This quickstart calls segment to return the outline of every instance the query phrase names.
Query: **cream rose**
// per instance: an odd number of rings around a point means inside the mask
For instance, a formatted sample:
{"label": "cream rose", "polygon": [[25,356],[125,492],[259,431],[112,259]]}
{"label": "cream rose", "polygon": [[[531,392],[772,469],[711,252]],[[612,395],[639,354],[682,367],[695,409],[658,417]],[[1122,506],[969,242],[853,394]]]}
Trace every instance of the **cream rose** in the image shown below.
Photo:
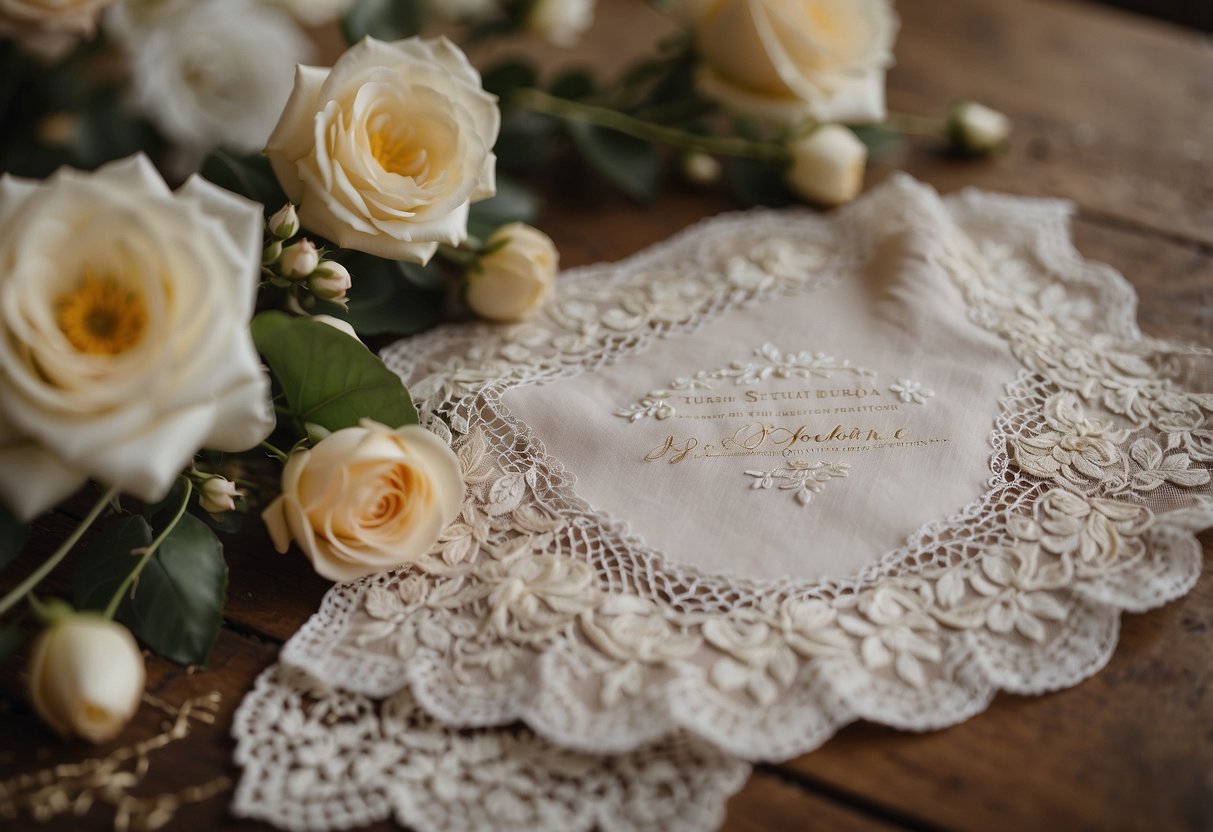
{"label": "cream rose", "polygon": [[465,296],[469,307],[479,316],[495,321],[516,321],[534,312],[551,292],[556,274],[559,255],[551,239],[541,231],[522,223],[511,223],[500,228],[487,239],[486,246],[503,243],[502,247],[481,259],[478,267],[468,274]]}
{"label": "cream rose", "polygon": [[64,56],[81,38],[93,35],[100,13],[114,0],[0,0],[0,38],[10,37],[16,40],[29,51],[49,61]]}
{"label": "cream rose", "polygon": [[299,66],[289,102],[265,149],[278,179],[298,209],[302,225],[340,245],[390,259],[427,263],[441,243],[458,246],[466,237],[469,204],[495,194],[495,157],[491,150],[497,138],[500,116],[495,97],[483,91],[479,75],[456,46],[443,37],[431,40],[412,38],[390,44],[367,38],[347,51],[331,69]]}
{"label": "cream rose", "polygon": [[735,112],[794,124],[807,120],[859,123],[880,121],[885,117],[884,92],[885,71],[892,62],[892,48],[898,21],[888,0],[706,0],[688,4],[683,11],[690,17],[701,61],[696,80],[701,93]]}
{"label": "cream rose", "polygon": [[222,146],[243,152],[261,150],[275,125],[277,117],[291,93],[294,66],[311,58],[313,47],[287,12],[254,0],[202,0],[156,4],[129,0],[116,8],[107,21],[107,32],[120,44],[131,62],[133,102],[177,146],[197,157],[214,146]]}
{"label": "cream rose", "polygon": [[145,684],[145,671],[142,655],[132,635],[121,625],[97,615],[76,614],[51,624],[35,641],[29,662],[29,680],[31,700],[37,713],[62,735],[75,735],[94,743],[104,742],[114,737],[138,710]]}
{"label": "cream rose", "polygon": [[93,477],[151,502],[163,498],[176,477],[201,447],[234,452],[254,447],[274,427],[268,385],[248,329],[259,272],[262,220],[261,207],[194,177],[173,194],[145,156],[108,164],[91,175],[63,168],[43,183],[0,177],[0,498],[25,520],[47,509]]}
{"label": "cream rose", "polygon": [[785,176],[788,186],[805,200],[827,207],[843,204],[855,198],[862,189],[868,149],[849,128],[831,124],[816,128],[810,133],[790,143],[789,150],[792,156],[792,164]]}
{"label": "cream rose", "polygon": [[285,552],[293,538],[320,575],[331,580],[346,582],[417,561],[438,539],[441,532],[461,510],[464,486],[457,457],[445,443],[426,429],[413,425],[394,430],[366,419],[359,426],[335,431],[311,449],[292,454],[282,475],[282,493],[262,514],[277,551]]}

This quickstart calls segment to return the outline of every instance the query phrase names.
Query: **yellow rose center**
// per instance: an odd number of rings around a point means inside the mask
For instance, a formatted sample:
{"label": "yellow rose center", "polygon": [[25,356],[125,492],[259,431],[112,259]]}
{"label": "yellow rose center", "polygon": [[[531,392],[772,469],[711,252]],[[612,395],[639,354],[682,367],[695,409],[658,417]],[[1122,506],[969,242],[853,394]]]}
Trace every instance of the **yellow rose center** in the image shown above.
{"label": "yellow rose center", "polygon": [[429,154],[425,148],[416,146],[410,132],[396,132],[385,129],[378,129],[369,134],[370,153],[385,171],[418,179],[427,178],[429,171]]}
{"label": "yellow rose center", "polygon": [[90,269],[86,269],[82,280],[74,290],[59,295],[56,299],[56,322],[70,343],[81,352],[94,355],[118,355],[135,346],[142,337],[147,321],[146,308],[140,295],[111,276],[97,277]]}

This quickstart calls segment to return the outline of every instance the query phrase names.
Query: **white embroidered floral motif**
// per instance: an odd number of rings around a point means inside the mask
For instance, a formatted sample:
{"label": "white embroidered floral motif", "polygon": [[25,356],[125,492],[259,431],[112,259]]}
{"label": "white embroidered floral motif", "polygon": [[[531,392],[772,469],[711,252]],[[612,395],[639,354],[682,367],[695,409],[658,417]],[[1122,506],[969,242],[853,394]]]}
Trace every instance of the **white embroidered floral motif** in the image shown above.
{"label": "white embroidered floral motif", "polygon": [[926,404],[926,399],[935,396],[934,391],[923,387],[919,382],[907,379],[903,379],[889,386],[889,390],[898,395],[901,402],[906,403]]}
{"label": "white embroidered floral motif", "polygon": [[828,481],[849,476],[850,464],[836,462],[793,460],[782,466],[769,471],[747,470],[744,474],[756,478],[751,485],[752,489],[771,489],[778,480],[780,490],[795,492],[793,496],[800,505],[807,506],[811,500],[813,495],[821,492]]}

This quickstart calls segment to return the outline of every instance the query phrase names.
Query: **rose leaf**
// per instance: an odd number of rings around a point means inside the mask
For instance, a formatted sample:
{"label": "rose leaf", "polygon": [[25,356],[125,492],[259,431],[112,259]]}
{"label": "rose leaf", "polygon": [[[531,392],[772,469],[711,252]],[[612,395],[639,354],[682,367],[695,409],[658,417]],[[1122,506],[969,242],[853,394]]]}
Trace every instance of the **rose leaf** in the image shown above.
{"label": "rose leaf", "polygon": [[[186,513],[167,536],[117,608],[116,619],[126,625],[141,642],[158,654],[182,664],[204,665],[219,631],[227,591],[228,573],[220,541],[204,522]],[[152,529],[142,516],[131,516],[114,523],[85,550],[75,572],[74,593],[77,608],[103,610],[140,558],[137,550],[151,543]]]}
{"label": "rose leaf", "polygon": [[306,318],[292,318],[281,312],[269,311],[258,315],[251,325],[254,341],[281,386],[287,405],[300,424],[313,423],[332,431],[354,426],[364,417],[394,428],[419,422],[416,409],[403,382],[360,342],[326,324]]}

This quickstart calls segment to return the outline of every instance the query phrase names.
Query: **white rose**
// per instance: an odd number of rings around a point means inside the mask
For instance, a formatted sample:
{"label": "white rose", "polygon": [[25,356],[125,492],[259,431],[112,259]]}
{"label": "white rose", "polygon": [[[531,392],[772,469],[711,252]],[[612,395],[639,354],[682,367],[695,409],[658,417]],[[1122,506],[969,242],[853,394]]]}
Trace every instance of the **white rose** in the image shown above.
{"label": "white rose", "polygon": [[173,194],[145,156],[139,156],[106,165],[91,175],[63,168],[43,183],[0,177],[0,498],[27,520],[95,478],[149,501],[163,499],[177,475],[201,447],[233,452],[248,449],[266,437],[275,423],[268,402],[269,386],[248,330],[259,272],[262,208],[195,177]]}
{"label": "white rose", "polygon": [[595,0],[537,0],[530,10],[526,23],[529,29],[556,46],[567,48],[574,46],[585,32],[591,27],[593,20]]}
{"label": "white rose", "polygon": [[1011,121],[1006,115],[976,102],[965,101],[958,104],[952,109],[948,123],[948,131],[951,140],[957,149],[964,152],[977,155],[991,153],[1000,148],[1009,136],[1011,129]]}
{"label": "white rose", "polygon": [[469,204],[495,194],[495,157],[492,152],[501,120],[495,97],[483,91],[479,75],[456,45],[444,38],[425,40],[414,38],[388,44],[368,37],[345,53],[331,69],[299,66],[291,98],[265,149],[278,179],[291,200],[297,204],[302,225],[342,246],[390,259],[427,263],[442,242],[456,247],[465,240]]}
{"label": "white rose", "polygon": [[114,0],[0,0],[0,38],[12,38],[32,53],[47,60],[54,60],[63,56],[82,38],[91,36],[94,32],[101,12]]}
{"label": "white rose", "polygon": [[99,615],[76,614],[53,623],[39,635],[33,646],[29,666],[29,681],[32,704],[39,715],[62,735],[75,735],[94,743],[101,743],[113,738],[137,711],[144,691],[145,673],[142,655],[134,639],[124,627]]}
{"label": "white rose", "polygon": [[497,321],[516,321],[535,311],[551,292],[556,274],[559,256],[555,245],[545,233],[522,223],[511,223],[498,229],[486,241],[486,246],[504,243],[501,248],[481,258],[478,267],[468,273],[465,296],[468,305],[478,316]]}
{"label": "white rose", "polygon": [[358,426],[335,431],[310,450],[296,451],[287,462],[282,475],[282,493],[262,514],[277,551],[285,552],[293,538],[320,575],[331,580],[347,582],[416,561],[436,543],[441,532],[460,512],[465,491],[457,457],[443,441],[421,426],[411,425],[395,430],[369,420],[362,420]]}
{"label": "white rose", "polygon": [[885,71],[892,62],[892,46],[898,25],[889,0],[719,0],[688,5],[701,62],[696,78],[701,93],[737,113],[791,123],[806,121],[875,122],[885,117],[884,90]]}
{"label": "white rose", "polygon": [[862,189],[867,155],[866,146],[846,127],[831,124],[819,127],[807,135],[793,141],[789,146],[793,161],[786,175],[787,184],[797,194],[808,201],[825,206],[839,205],[854,199]]}
{"label": "white rose", "polygon": [[309,60],[314,49],[289,14],[254,0],[206,0],[158,5],[128,1],[114,10],[106,29],[119,42],[130,59],[133,102],[175,144],[196,156],[217,145],[243,152],[261,150],[290,94],[295,64]]}

